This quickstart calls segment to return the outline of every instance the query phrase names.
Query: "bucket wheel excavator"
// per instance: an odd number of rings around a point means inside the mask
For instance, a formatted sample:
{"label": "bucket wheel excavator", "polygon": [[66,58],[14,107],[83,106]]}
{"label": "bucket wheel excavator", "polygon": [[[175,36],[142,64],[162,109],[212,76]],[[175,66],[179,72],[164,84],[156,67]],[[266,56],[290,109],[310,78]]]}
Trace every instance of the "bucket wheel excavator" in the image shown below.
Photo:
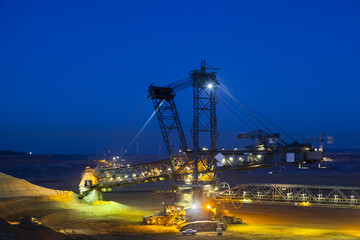
{"label": "bucket wheel excavator", "polygon": [[[253,144],[243,148],[223,149],[218,149],[217,142],[219,132],[216,106],[220,100],[234,112],[234,105],[238,104],[246,110],[261,126],[265,126],[251,109],[234,97],[226,87],[220,83],[216,75],[219,68],[215,68],[202,61],[200,69],[191,71],[186,79],[164,86],[150,85],[148,98],[152,101],[165,145],[169,155],[169,159],[148,163],[144,163],[128,166],[111,166],[93,169],[87,169],[80,184],[80,197],[94,199],[101,196],[101,192],[114,188],[132,184],[137,184],[172,179],[173,183],[172,191],[175,199],[173,205],[165,205],[163,210],[152,216],[148,216],[143,219],[145,224],[159,224],[166,225],[177,224],[186,230],[190,227],[199,231],[213,229],[220,227],[225,231],[226,227],[225,223],[241,223],[241,219],[225,214],[221,207],[208,200],[211,194],[219,190],[219,184],[217,180],[217,173],[229,171],[246,171],[260,168],[292,164],[310,164],[323,159],[323,152],[309,145],[304,146],[296,142],[289,144],[280,138],[280,134],[271,132],[269,128],[238,134],[237,138],[250,140]],[[177,93],[186,88],[192,88],[193,96],[193,117],[191,129],[192,147],[188,145],[175,103],[175,97]],[[227,104],[230,99],[236,103],[232,105]]]}

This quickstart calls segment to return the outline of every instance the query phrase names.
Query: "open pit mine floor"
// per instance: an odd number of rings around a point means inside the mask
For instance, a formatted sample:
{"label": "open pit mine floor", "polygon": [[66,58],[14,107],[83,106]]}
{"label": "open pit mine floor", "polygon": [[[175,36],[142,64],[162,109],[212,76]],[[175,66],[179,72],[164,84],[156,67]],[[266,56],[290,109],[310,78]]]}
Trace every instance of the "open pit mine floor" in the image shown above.
{"label": "open pit mine floor", "polygon": [[[104,193],[104,201],[98,201],[91,205],[84,204],[79,201],[76,194],[70,191],[59,191],[38,186],[21,179],[14,178],[8,175],[0,173],[0,218],[0,239],[85,239],[207,239],[327,239],[360,239],[360,209],[331,208],[255,204],[251,203],[243,205],[240,209],[235,209],[230,203],[226,206],[233,214],[243,219],[244,224],[236,225],[229,225],[223,236],[216,236],[216,232],[199,233],[194,236],[183,236],[176,227],[142,225],[142,217],[161,209],[163,202],[170,203],[171,199],[162,198],[157,200],[151,192],[110,192]],[[26,215],[37,218],[41,225],[26,225],[18,224],[19,220],[22,215]]]}

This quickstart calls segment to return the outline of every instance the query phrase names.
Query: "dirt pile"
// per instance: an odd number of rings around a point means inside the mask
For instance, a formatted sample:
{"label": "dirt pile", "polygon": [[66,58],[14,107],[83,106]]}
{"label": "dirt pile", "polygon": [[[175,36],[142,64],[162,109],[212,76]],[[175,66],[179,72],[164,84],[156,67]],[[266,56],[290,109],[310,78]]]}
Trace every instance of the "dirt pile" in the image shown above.
{"label": "dirt pile", "polygon": [[[76,194],[70,191],[59,191],[37,186],[30,183],[25,180],[16,178],[0,172],[0,239],[15,240],[39,239],[40,240],[51,240],[66,239],[65,235],[57,232],[50,228],[40,224],[19,224],[20,216],[27,215],[35,217],[40,217],[50,212],[60,209],[68,203],[73,203],[77,201]],[[6,220],[15,222],[10,224]]]}
{"label": "dirt pile", "polygon": [[[98,235],[116,235],[129,236],[130,240],[134,235],[139,236],[152,230],[147,227],[139,224],[143,216],[152,212],[143,211],[120,203],[109,201],[96,201],[90,205],[79,201],[77,194],[71,191],[59,191],[37,186],[24,180],[0,173],[0,181],[4,182],[0,188],[0,218],[10,221],[15,223],[19,221],[21,216],[25,215],[37,218],[41,225],[33,226],[25,226],[20,224],[12,225],[3,220],[0,230],[0,239],[63,239],[64,236],[69,239],[98,239]],[[26,233],[28,238],[21,236]]]}
{"label": "dirt pile", "polygon": [[0,190],[0,199],[5,199],[23,197],[28,197],[41,196],[52,195],[63,194],[67,192],[68,191],[62,191],[50,189],[34,185],[30,183],[25,180],[16,178],[3,173],[0,173],[0,183],[1,181]]}

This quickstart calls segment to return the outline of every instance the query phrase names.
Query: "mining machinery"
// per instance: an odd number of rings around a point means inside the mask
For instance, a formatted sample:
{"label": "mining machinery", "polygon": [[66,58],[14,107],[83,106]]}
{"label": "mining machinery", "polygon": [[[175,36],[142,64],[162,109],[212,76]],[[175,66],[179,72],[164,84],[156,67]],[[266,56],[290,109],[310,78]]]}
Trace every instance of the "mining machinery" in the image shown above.
{"label": "mining machinery", "polygon": [[[280,134],[261,130],[238,134],[238,139],[249,139],[256,143],[243,148],[218,149],[217,142],[219,133],[216,106],[219,101],[217,91],[221,90],[232,98],[233,97],[226,87],[220,83],[216,75],[219,68],[214,68],[203,61],[200,68],[190,72],[186,79],[164,86],[157,86],[150,84],[148,98],[152,101],[166,148],[169,154],[169,159],[147,163],[123,166],[114,164],[94,169],[87,169],[83,175],[83,179],[80,185],[80,197],[94,200],[96,196],[100,196],[102,191],[106,191],[110,189],[132,184],[137,184],[172,179],[174,183],[172,189],[175,196],[174,205],[167,205],[161,215],[144,217],[144,223],[160,223],[166,225],[173,222],[190,221],[193,227],[193,221],[198,221],[199,229],[205,229],[209,226],[216,226],[215,222],[209,224],[208,220],[222,221],[231,218],[218,209],[217,214],[211,214],[211,208],[206,209],[209,193],[217,191],[218,185],[216,174],[220,172],[233,171],[245,171],[260,168],[291,164],[310,164],[323,159],[323,152],[313,147],[304,146],[296,142],[289,144],[280,138]],[[187,143],[175,102],[176,93],[186,88],[192,88],[193,94],[193,119],[191,128],[192,148]],[[199,142],[207,143],[208,147],[199,147]],[[239,219],[233,222],[241,222]]]}

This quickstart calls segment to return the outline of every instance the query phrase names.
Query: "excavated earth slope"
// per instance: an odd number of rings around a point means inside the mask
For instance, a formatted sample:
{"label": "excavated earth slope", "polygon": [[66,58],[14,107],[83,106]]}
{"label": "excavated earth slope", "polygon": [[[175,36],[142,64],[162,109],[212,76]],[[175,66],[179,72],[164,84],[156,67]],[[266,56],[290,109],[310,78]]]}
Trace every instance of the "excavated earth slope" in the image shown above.
{"label": "excavated earth slope", "polygon": [[[134,234],[142,239],[142,235],[151,232],[153,233],[162,231],[159,226],[144,226],[139,223],[144,215],[152,213],[148,211],[142,211],[138,209],[112,201],[96,201],[91,205],[80,202],[76,194],[70,191],[59,191],[37,186],[24,180],[0,173],[0,180],[2,184],[0,186],[0,239],[14,240],[31,239],[47,240],[68,239],[103,239],[107,236],[111,239],[117,239],[121,234],[122,238],[133,239]],[[20,218],[25,215],[37,218],[41,225],[19,224]],[[176,229],[169,228],[164,232],[176,232]]]}
{"label": "excavated earth slope", "polygon": [[21,197],[28,197],[41,196],[52,195],[63,194],[67,192],[68,191],[62,191],[50,189],[34,185],[30,183],[25,180],[16,178],[3,173],[0,173],[0,199],[16,198]]}
{"label": "excavated earth slope", "polygon": [[[24,215],[34,216],[45,210],[46,211],[56,206],[56,201],[66,202],[70,202],[74,200],[73,192],[53,190],[31,184],[25,180],[16,178],[0,172],[0,239],[16,240],[21,239],[27,240],[28,239],[50,240],[65,239],[65,235],[56,232],[50,228],[36,224],[19,224],[20,217]],[[7,221],[13,221],[12,223]]]}

